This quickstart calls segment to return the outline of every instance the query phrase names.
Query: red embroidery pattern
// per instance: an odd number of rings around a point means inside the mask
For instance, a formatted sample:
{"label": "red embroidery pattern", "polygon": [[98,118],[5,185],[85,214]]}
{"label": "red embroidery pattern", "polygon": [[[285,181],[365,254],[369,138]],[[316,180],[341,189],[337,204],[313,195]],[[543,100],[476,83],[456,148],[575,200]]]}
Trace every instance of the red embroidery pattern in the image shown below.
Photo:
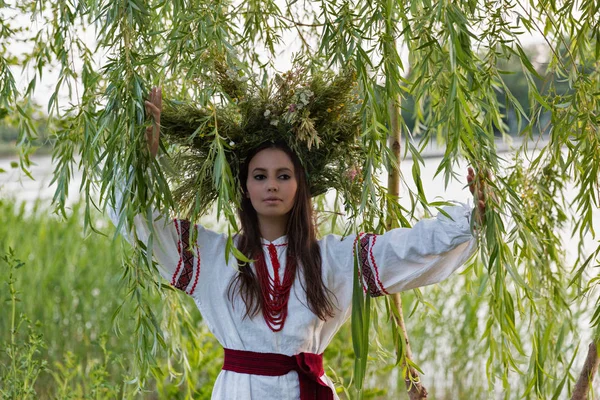
{"label": "red embroidery pattern", "polygon": [[368,254],[369,254],[368,249],[370,242],[370,238],[376,235],[372,234],[368,234],[361,238],[361,246],[360,251],[363,280],[366,284],[369,290],[369,294],[373,297],[377,297],[383,295],[377,284],[373,275],[373,273],[369,265]]}
{"label": "red embroidery pattern", "polygon": [[[360,239],[361,237],[364,233],[358,233],[360,234],[356,235],[353,245],[353,256],[356,257],[356,253],[357,243]],[[364,282],[362,278],[361,272],[361,268],[359,265],[358,272],[358,278],[361,283],[363,290],[364,293],[368,292],[367,291],[366,286],[365,288]]]}
{"label": "red embroidery pattern", "polygon": [[[200,266],[201,260],[199,248],[196,242],[195,246],[197,259],[196,269],[196,273],[194,281],[194,283],[190,292],[188,293],[191,295],[193,294],[197,285],[200,271]],[[194,225],[194,226],[197,232],[197,225]]]}
{"label": "red embroidery pattern", "polygon": [[179,278],[175,287],[180,290],[185,291],[191,280],[193,273],[193,264],[194,256],[193,252],[189,250],[190,227],[190,220],[181,220],[181,239],[182,243],[180,255],[182,260],[183,260],[184,268]]}
{"label": "red embroidery pattern", "polygon": [[172,277],[171,284],[173,286],[175,286],[176,281],[175,280],[180,270],[182,262],[183,261],[181,255],[182,251],[181,250],[181,236],[178,224],[179,223],[177,219],[174,219],[174,223],[177,233],[179,239],[178,242],[177,246],[178,252],[180,255],[179,261],[176,269]]}
{"label": "red embroidery pattern", "polygon": [[377,236],[378,235],[373,235],[373,242],[370,248],[369,252],[372,264],[375,270],[375,271],[377,282],[382,291],[387,295],[389,295],[389,294],[386,290],[380,279],[379,274],[378,268],[373,254],[373,248],[376,242]]}
{"label": "red embroidery pattern", "polygon": [[263,246],[269,246],[280,247],[287,246],[287,243],[278,244],[266,243],[262,243]]}

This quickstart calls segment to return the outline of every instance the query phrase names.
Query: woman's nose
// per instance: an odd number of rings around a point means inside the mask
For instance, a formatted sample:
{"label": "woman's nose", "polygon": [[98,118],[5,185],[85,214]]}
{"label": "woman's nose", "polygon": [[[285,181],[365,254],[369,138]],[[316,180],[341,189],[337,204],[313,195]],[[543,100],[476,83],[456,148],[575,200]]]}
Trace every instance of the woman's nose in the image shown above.
{"label": "woman's nose", "polygon": [[278,190],[278,186],[276,181],[272,180],[269,180],[268,183],[268,187],[267,185],[268,191],[276,191]]}

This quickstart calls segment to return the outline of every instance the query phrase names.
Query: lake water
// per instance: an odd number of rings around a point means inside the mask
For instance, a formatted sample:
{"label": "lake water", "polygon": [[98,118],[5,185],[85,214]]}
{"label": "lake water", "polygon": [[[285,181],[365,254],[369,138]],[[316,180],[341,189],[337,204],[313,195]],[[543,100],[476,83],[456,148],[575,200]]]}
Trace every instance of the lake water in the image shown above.
{"label": "lake water", "polygon": [[[40,156],[32,159],[33,163],[29,170],[34,179],[31,179],[18,168],[12,168],[11,163],[18,162],[18,157],[8,157],[0,158],[0,169],[4,169],[6,172],[0,174],[0,197],[10,197],[14,198],[18,201],[24,201],[30,203],[38,199],[44,200],[50,203],[54,194],[55,186],[50,184],[54,168],[51,156]],[[69,185],[70,203],[76,202],[79,199],[78,188],[81,181],[81,174],[76,174],[73,182]]]}

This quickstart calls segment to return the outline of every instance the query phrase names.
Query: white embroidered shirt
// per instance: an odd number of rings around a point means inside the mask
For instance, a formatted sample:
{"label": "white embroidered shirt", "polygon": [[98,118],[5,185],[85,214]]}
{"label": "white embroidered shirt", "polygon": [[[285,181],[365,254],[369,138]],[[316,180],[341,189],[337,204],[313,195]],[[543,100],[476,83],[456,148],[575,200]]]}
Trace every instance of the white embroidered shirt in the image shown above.
{"label": "white embroidered shirt", "polygon": [[[154,222],[153,255],[158,264],[159,273],[174,286],[192,296],[210,330],[223,347],[238,350],[293,355],[303,352],[322,354],[335,334],[351,314],[355,244],[358,251],[359,267],[365,290],[375,296],[407,290],[440,282],[468,260],[476,249],[476,241],[471,233],[469,221],[471,210],[468,206],[455,206],[444,209],[452,218],[439,214],[437,218],[422,220],[409,229],[403,228],[391,230],[382,235],[363,234],[342,238],[331,234],[318,241],[322,257],[322,274],[324,283],[335,295],[336,312],[333,318],[323,321],[310,311],[298,275],[291,289],[288,307],[288,316],[282,330],[278,332],[271,331],[260,314],[253,318],[244,318],[245,306],[239,297],[232,303],[227,296],[228,286],[235,273],[235,257],[230,257],[228,266],[225,261],[226,236],[182,220],[165,220],[156,214]],[[293,371],[283,376],[274,377],[243,374],[222,370],[215,383],[211,399],[218,400],[299,400],[299,382],[297,373]],[[272,278],[274,273],[267,246],[272,243],[276,248],[281,270],[279,276],[284,276],[288,238],[284,236],[272,242],[262,240],[267,268]],[[138,240],[147,243],[151,231],[143,216],[137,216],[132,229],[124,229],[122,233],[131,243],[134,232]],[[109,213],[116,225],[119,212],[111,209]],[[190,244],[190,231],[197,231],[197,240]],[[333,388],[331,380],[324,375],[321,379]]]}

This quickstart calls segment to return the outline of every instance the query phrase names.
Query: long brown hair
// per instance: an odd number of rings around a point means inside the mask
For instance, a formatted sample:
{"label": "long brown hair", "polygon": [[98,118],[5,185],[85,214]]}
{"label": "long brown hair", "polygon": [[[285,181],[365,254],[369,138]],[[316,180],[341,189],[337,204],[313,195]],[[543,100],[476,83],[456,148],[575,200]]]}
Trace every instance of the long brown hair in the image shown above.
{"label": "long brown hair", "polygon": [[[329,296],[334,294],[325,286],[322,277],[322,259],[319,246],[316,237],[315,226],[313,221],[311,197],[305,171],[297,156],[285,143],[277,142],[266,142],[252,151],[248,156],[240,169],[239,178],[243,190],[243,194],[238,214],[241,224],[241,229],[238,239],[238,249],[247,257],[251,259],[262,252],[262,246],[257,213],[246,194],[247,190],[246,184],[250,160],[259,152],[269,148],[282,150],[289,156],[293,163],[298,186],[293,206],[289,214],[287,225],[288,254],[296,257],[297,267],[304,272],[304,283],[301,279],[302,286],[305,291],[309,309],[323,321],[334,315],[334,306]],[[246,316],[254,317],[261,309],[261,290],[259,281],[249,264],[238,261],[239,271],[229,284],[228,296],[232,303],[235,294],[240,293],[246,307]]]}

